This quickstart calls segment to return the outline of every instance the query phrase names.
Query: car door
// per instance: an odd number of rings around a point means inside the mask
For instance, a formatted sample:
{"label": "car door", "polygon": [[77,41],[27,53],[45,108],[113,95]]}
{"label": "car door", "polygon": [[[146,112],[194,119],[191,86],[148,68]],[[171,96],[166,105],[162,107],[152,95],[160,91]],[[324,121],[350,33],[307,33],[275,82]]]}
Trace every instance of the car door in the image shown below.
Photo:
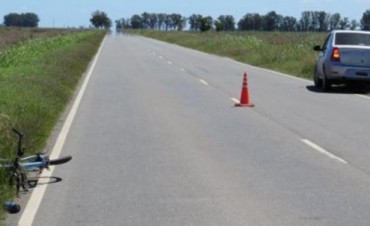
{"label": "car door", "polygon": [[323,77],[325,73],[324,72],[324,66],[323,66],[326,60],[328,50],[330,49],[329,46],[328,46],[333,35],[333,33],[330,33],[326,38],[322,47],[322,51],[320,52],[318,58],[317,56],[316,65],[316,69],[318,72],[320,78],[322,78]]}

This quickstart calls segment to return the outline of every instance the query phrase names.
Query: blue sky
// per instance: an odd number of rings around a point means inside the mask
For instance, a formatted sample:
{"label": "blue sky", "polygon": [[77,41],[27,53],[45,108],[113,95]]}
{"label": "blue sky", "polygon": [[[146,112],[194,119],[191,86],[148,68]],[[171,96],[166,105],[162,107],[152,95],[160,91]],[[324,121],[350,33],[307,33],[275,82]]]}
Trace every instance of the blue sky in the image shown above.
{"label": "blue sky", "polygon": [[353,19],[360,20],[364,12],[370,8],[370,0],[282,0],[278,1],[268,0],[185,0],[85,0],[0,0],[0,23],[3,23],[3,17],[9,13],[13,12],[18,13],[32,12],[37,14],[40,18],[39,27],[77,27],[81,26],[88,27],[90,24],[89,20],[93,11],[98,10],[106,12],[109,18],[113,21],[122,18],[128,18],[135,14],[140,14],[144,12],[155,13],[178,13],[187,17],[194,13],[215,18],[221,15],[233,15],[237,21],[247,13],[258,13],[263,15],[273,10],[284,16],[292,16],[298,19],[301,19],[301,13],[306,10],[323,11],[330,13],[340,13],[342,17],[347,17],[351,20]]}

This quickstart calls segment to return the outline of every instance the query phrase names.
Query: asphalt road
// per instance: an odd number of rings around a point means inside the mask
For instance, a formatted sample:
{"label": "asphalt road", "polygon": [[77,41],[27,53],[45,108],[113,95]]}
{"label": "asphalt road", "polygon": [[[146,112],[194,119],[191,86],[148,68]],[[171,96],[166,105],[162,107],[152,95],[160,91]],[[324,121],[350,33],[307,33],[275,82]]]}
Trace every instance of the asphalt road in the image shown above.
{"label": "asphalt road", "polygon": [[[72,155],[74,160],[66,165],[55,168],[54,175],[63,179],[61,182],[49,185],[32,225],[197,225],[201,226],[234,225],[370,225],[370,191],[370,99],[348,92],[321,93],[313,88],[311,82],[243,64],[224,58],[141,37],[125,35],[107,37],[62,151],[62,155]],[[251,102],[255,104],[255,108],[235,108],[231,98],[239,99],[244,71],[248,74],[248,81]]]}

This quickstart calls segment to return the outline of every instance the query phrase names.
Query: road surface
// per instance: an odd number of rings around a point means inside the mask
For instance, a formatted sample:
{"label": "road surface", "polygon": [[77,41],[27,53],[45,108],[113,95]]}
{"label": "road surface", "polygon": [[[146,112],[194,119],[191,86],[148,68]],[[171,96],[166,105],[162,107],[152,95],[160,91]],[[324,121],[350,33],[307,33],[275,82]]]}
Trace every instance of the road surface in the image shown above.
{"label": "road surface", "polygon": [[[52,175],[62,178],[61,182],[48,185],[32,225],[158,225],[162,226],[185,225],[213,226],[218,225],[370,225],[370,191],[370,99],[348,92],[323,93],[314,89],[311,82],[243,64],[224,58],[137,36],[123,35],[110,35],[104,42],[64,145],[61,155],[73,155],[71,163],[55,168]],[[244,71],[248,74],[250,100],[255,104],[255,108],[235,108],[233,100],[239,99]]]}

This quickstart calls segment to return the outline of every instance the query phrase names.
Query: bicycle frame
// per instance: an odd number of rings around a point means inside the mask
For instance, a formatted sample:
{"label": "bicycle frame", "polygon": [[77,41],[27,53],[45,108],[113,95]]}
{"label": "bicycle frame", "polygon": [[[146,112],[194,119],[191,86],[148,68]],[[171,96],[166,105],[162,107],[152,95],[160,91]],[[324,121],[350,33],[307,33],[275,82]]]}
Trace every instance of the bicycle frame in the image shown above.
{"label": "bicycle frame", "polygon": [[[25,150],[22,146],[23,133],[20,132],[15,129],[12,130],[18,135],[18,141],[17,156],[14,161],[6,159],[0,159],[0,167],[4,168],[11,172],[11,176],[10,180],[12,185],[14,178],[16,182],[17,196],[21,187],[27,191],[26,184],[30,184],[30,181],[28,179],[28,173],[36,171],[41,173],[44,168],[48,169],[49,163],[49,157],[42,154],[38,154],[25,157],[22,158]],[[5,162],[2,165],[1,162]]]}
{"label": "bicycle frame", "polygon": [[[16,194],[18,197],[21,187],[24,191],[28,191],[28,188],[36,187],[37,181],[37,177],[31,178],[29,181],[28,176],[29,173],[34,172],[41,173],[45,168],[49,170],[49,165],[58,165],[63,164],[71,160],[73,156],[65,156],[50,160],[49,157],[41,153],[25,157],[21,157],[24,155],[25,149],[22,145],[23,133],[20,132],[13,128],[13,130],[18,136],[18,142],[17,155],[14,160],[4,159],[0,159],[0,168],[4,169],[9,171],[10,175],[10,185],[14,185],[14,179],[16,183]],[[16,213],[20,210],[20,206],[14,202],[6,202],[4,205],[5,209],[12,213]]]}
{"label": "bicycle frame", "polygon": [[19,164],[19,168],[20,168],[23,170],[33,170],[37,168],[41,169],[48,168],[48,157],[43,155],[37,154],[38,155],[34,155],[23,158],[17,158],[19,159],[13,162],[9,160],[5,159],[0,159],[0,162],[5,162],[5,164],[0,164],[0,167],[4,167],[5,169],[10,170],[14,168],[16,164]]}
{"label": "bicycle frame", "polygon": [[36,168],[43,169],[48,167],[49,158],[46,156],[39,154],[38,155],[34,155],[23,158],[20,159],[19,163],[22,168],[26,170],[32,170]]}

